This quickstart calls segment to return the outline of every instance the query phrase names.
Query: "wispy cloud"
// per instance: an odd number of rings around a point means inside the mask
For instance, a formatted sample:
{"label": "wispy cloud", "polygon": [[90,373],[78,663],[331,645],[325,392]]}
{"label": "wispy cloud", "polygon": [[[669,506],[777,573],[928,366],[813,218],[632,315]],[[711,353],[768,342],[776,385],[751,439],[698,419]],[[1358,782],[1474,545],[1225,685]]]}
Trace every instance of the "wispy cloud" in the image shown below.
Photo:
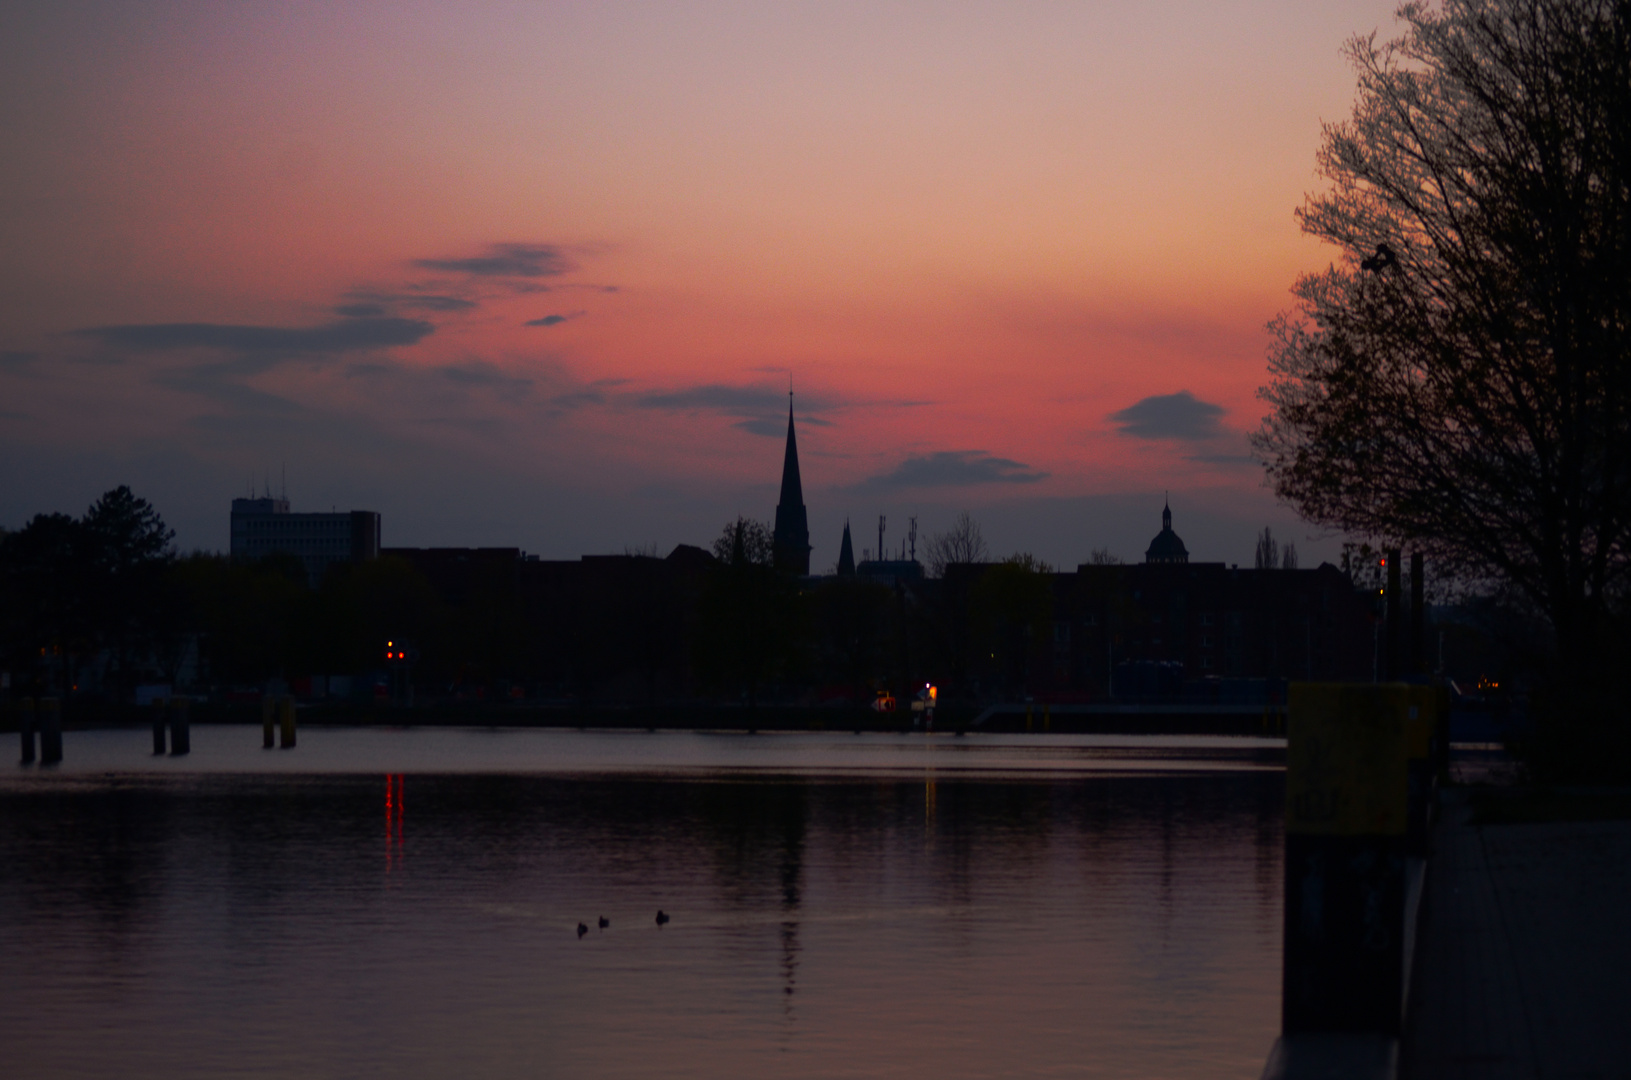
{"label": "wispy cloud", "polygon": [[415,260],[414,265],[425,269],[488,278],[512,277],[533,278],[558,276],[575,269],[576,265],[559,245],[527,243],[498,243],[490,246],[485,254],[467,257],[425,259]]}
{"label": "wispy cloud", "polygon": [[856,487],[861,491],[890,491],[908,488],[959,487],[996,483],[1003,484],[1029,484],[1045,479],[1049,474],[1032,468],[1020,462],[995,456],[984,450],[942,451],[907,458],[891,471],[868,478]]}
{"label": "wispy cloud", "polygon": [[[634,397],[634,404],[641,408],[676,411],[715,411],[735,415],[747,413],[757,414],[769,409],[782,409],[786,407],[786,399],[783,392],[763,386],[734,386],[726,384],[703,384],[674,390],[647,393]],[[801,402],[803,409],[811,408],[808,404]]]}
{"label": "wispy cloud", "polygon": [[462,386],[477,388],[497,388],[513,394],[530,391],[534,383],[531,378],[511,374],[491,363],[480,361],[472,361],[461,364],[443,366],[432,369],[444,379]]}
{"label": "wispy cloud", "polygon": [[1258,460],[1249,454],[1235,453],[1203,453],[1186,456],[1186,460],[1198,463],[1225,466],[1255,466],[1259,464]]}
{"label": "wispy cloud", "polygon": [[1108,419],[1119,427],[1121,434],[1141,439],[1203,441],[1225,434],[1218,421],[1227,412],[1223,407],[1197,399],[1186,389],[1172,394],[1150,396],[1110,415]]}
{"label": "wispy cloud", "polygon": [[350,317],[362,317],[368,314],[387,314],[402,310],[438,312],[445,313],[471,310],[479,306],[478,302],[471,299],[433,293],[389,292],[358,289],[347,293],[346,297],[351,303],[335,308],[336,313]]}
{"label": "wispy cloud", "polygon": [[118,349],[143,352],[200,349],[245,355],[340,354],[416,343],[435,331],[434,325],[426,321],[394,317],[358,317],[307,327],[280,327],[206,323],[133,324],[86,328],[76,333]]}
{"label": "wispy cloud", "polygon": [[[732,426],[755,435],[774,438],[784,438],[786,434],[786,420],[782,417],[743,418]],[[797,423],[799,427],[833,427],[832,422],[812,415],[798,417]]]}
{"label": "wispy cloud", "polygon": [[584,316],[587,312],[580,310],[565,314],[550,314],[537,319],[526,321],[524,325],[530,327],[551,327]]}
{"label": "wispy cloud", "polygon": [[167,370],[154,375],[151,380],[154,385],[205,398],[229,409],[234,416],[275,414],[290,415],[303,411],[303,406],[285,397],[258,389],[247,384],[221,365],[203,365],[195,367]]}

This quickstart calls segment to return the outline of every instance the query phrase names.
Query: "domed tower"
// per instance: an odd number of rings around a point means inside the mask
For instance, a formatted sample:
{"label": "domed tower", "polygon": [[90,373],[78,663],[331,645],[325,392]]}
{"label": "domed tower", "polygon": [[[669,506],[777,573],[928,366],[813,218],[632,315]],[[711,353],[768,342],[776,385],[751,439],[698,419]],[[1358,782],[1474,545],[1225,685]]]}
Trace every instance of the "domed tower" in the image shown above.
{"label": "domed tower", "polygon": [[1184,564],[1188,562],[1188,554],[1184,544],[1172,528],[1172,517],[1169,505],[1164,505],[1162,516],[1162,529],[1152,541],[1146,552],[1146,563]]}

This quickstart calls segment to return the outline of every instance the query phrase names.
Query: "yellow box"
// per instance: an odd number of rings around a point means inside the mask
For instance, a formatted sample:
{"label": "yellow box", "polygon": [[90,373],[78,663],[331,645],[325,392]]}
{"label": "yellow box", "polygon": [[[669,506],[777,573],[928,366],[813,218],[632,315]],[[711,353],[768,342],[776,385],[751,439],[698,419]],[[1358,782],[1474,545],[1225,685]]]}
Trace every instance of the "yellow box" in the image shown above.
{"label": "yellow box", "polygon": [[1299,683],[1290,687],[1288,728],[1286,832],[1307,835],[1400,835],[1406,831],[1408,816],[1408,758],[1413,730],[1409,714],[1414,704],[1420,717],[1430,715],[1417,688],[1399,684],[1333,684]]}
{"label": "yellow box", "polygon": [[1408,756],[1413,760],[1427,759],[1431,753],[1431,740],[1438,724],[1439,690],[1430,686],[1410,686],[1410,702],[1407,717]]}

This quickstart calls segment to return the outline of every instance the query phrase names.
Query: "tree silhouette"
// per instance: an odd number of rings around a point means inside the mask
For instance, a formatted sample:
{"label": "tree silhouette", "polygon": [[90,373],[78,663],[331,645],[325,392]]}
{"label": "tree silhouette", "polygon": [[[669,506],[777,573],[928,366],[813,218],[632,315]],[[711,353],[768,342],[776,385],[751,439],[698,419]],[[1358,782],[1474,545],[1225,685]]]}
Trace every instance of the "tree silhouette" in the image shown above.
{"label": "tree silhouette", "polygon": [[1441,12],[1413,4],[1400,9],[1408,28],[1400,39],[1378,46],[1373,35],[1348,44],[1360,87],[1351,120],[1326,126],[1317,164],[1332,186],[1308,198],[1298,215],[1304,230],[1341,248],[1342,263],[1298,280],[1298,310],[1272,323],[1271,384],[1261,392],[1273,410],[1253,440],[1278,494],[1314,523],[1422,550],[1446,569],[1473,579],[1509,583],[1546,615],[1556,635],[1559,685],[1583,685],[1604,672],[1621,639],[1631,565],[1631,123],[1631,8],[1611,0],[1445,0]]}
{"label": "tree silhouette", "polygon": [[720,688],[741,694],[750,709],[756,707],[764,686],[786,670],[793,657],[799,627],[798,592],[790,576],[774,567],[772,532],[764,523],[740,517],[726,525],[713,547],[717,562],[709,573],[700,602],[696,662],[702,678]]}
{"label": "tree silhouette", "polygon": [[1278,567],[1280,562],[1280,552],[1279,545],[1274,539],[1270,528],[1266,526],[1257,539],[1255,554],[1255,569],[1273,569]]}
{"label": "tree silhouette", "polygon": [[929,577],[942,578],[948,565],[986,562],[991,556],[978,523],[967,510],[959,513],[951,528],[930,538],[925,547],[925,566]]}

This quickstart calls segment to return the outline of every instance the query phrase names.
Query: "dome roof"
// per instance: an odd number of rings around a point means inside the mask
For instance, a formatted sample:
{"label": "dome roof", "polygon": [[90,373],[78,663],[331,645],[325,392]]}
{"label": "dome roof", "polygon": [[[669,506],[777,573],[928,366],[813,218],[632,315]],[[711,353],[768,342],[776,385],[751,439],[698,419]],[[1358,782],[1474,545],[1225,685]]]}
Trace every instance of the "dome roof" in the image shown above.
{"label": "dome roof", "polygon": [[1163,528],[1155,537],[1146,552],[1146,563],[1188,563],[1188,553],[1181,539],[1172,529],[1170,507],[1164,507],[1162,516]]}

